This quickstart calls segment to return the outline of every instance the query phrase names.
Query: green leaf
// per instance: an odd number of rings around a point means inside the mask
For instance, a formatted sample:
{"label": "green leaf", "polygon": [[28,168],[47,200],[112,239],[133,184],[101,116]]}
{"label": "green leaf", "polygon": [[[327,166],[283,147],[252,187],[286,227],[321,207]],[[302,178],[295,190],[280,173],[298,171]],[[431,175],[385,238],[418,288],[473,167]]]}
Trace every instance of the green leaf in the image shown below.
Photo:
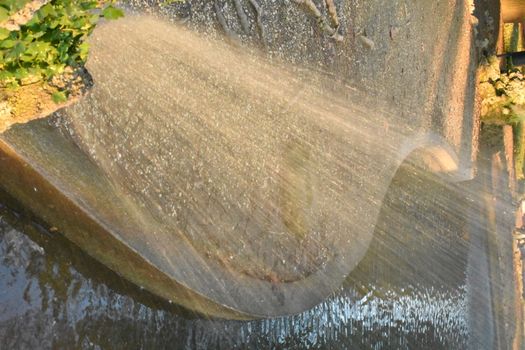
{"label": "green leaf", "polygon": [[52,97],[53,101],[58,104],[59,103],[65,102],[67,101],[67,97],[66,95],[63,91],[59,91],[54,93],[53,92]]}
{"label": "green leaf", "polygon": [[84,42],[78,46],[79,52],[79,56],[82,61],[84,61],[88,58],[87,57],[89,50],[89,44],[86,42]]}
{"label": "green leaf", "polygon": [[4,22],[5,21],[9,18],[9,14],[8,10],[2,7],[0,7],[0,23]]}
{"label": "green leaf", "polygon": [[88,1],[80,3],[80,7],[84,10],[88,10],[95,9],[97,6],[97,2],[95,1]]}
{"label": "green leaf", "polygon": [[55,9],[54,9],[52,4],[50,3],[49,3],[40,8],[39,12],[42,18],[44,18],[50,15],[56,15]]}
{"label": "green leaf", "polygon": [[15,72],[15,77],[20,80],[27,77],[28,76],[28,72],[27,69],[23,68],[18,68]]}
{"label": "green leaf", "polygon": [[16,42],[15,40],[2,40],[4,41],[0,42],[0,48],[7,48],[5,49],[12,48],[14,45],[15,47]]}
{"label": "green leaf", "polygon": [[30,0],[15,0],[14,3],[15,8],[13,9],[17,11],[23,8]]}
{"label": "green leaf", "polygon": [[110,5],[103,10],[102,14],[104,18],[110,20],[114,20],[123,17],[124,15],[123,11]]}
{"label": "green leaf", "polygon": [[9,56],[15,59],[19,58],[24,51],[25,51],[25,47],[23,43],[19,42],[11,49],[11,50],[8,55]]}
{"label": "green leaf", "polygon": [[40,16],[38,12],[36,13],[35,13],[31,19],[27,22],[25,26],[28,27],[33,27],[33,26],[41,24],[41,14]]}
{"label": "green leaf", "polygon": [[33,33],[32,34],[33,38],[37,39],[43,36],[44,34],[45,36],[45,32],[43,31],[38,31]]}
{"label": "green leaf", "polygon": [[0,28],[0,40],[4,40],[9,37],[10,33],[10,31],[8,31],[8,30],[4,28]]}

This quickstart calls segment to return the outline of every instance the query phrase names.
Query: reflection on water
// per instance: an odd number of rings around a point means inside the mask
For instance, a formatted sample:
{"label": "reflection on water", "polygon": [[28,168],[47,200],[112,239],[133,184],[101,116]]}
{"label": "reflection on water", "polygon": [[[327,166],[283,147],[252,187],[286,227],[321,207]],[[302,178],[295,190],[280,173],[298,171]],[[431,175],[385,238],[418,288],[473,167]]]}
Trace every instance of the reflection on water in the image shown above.
{"label": "reflection on water", "polygon": [[[45,348],[126,349],[181,349],[290,348],[294,349],[315,348],[345,349],[350,348],[465,348],[468,341],[467,294],[465,271],[466,246],[463,236],[463,221],[441,205],[464,205],[435,182],[424,180],[408,171],[395,179],[387,198],[371,249],[359,267],[351,274],[342,288],[331,297],[314,308],[297,316],[247,322],[215,320],[206,319],[166,303],[133,286],[86,255],[55,232],[50,232],[0,205],[0,339],[6,349]],[[415,204],[409,193],[422,185],[426,193]]]}

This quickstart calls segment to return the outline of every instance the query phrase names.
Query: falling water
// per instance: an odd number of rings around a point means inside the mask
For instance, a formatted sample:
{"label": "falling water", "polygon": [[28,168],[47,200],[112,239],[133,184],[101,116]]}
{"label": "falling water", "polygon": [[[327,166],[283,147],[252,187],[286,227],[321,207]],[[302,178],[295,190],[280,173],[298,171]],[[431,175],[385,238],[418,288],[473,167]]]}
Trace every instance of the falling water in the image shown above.
{"label": "falling water", "polygon": [[[146,258],[194,290],[251,315],[278,315],[295,313],[315,304],[334,290],[365,253],[370,241],[382,198],[397,167],[413,148],[425,146],[411,126],[403,124],[383,106],[351,86],[335,82],[334,78],[277,62],[270,63],[256,55],[213,40],[208,40],[177,26],[149,17],[137,16],[103,27],[92,37],[93,55],[87,66],[96,82],[91,95],[54,119],[56,127],[62,127],[91,158],[110,180],[119,200],[111,200],[114,208],[97,210],[97,215],[117,232],[119,237]],[[88,204],[95,208],[101,203],[93,200]]]}
{"label": "falling water", "polygon": [[[241,309],[247,315],[269,317],[251,321],[229,321],[213,319],[176,307],[121,278],[48,229],[27,222],[3,207],[0,216],[0,337],[8,347],[155,348],[398,348],[465,348],[474,337],[487,348],[494,344],[490,282],[484,276],[488,269],[486,244],[476,234],[484,229],[474,204],[478,198],[469,186],[447,184],[458,167],[453,157],[434,162],[432,155],[417,153],[427,146],[442,146],[434,137],[421,136],[416,127],[358,89],[332,77],[278,62],[268,62],[256,55],[194,34],[160,20],[139,16],[103,26],[93,35],[93,55],[88,65],[96,84],[90,96],[77,105],[44,121],[46,127],[60,130],[102,172],[111,189],[103,200],[85,194],[81,202],[120,239],[172,277],[218,303]],[[26,139],[23,126],[1,135],[4,140],[22,146]],[[53,168],[53,160],[45,159],[52,177],[60,178],[62,169]],[[307,288],[298,283],[310,277],[316,281]],[[486,316],[486,324],[475,321],[478,314]],[[428,174],[428,170],[441,172],[440,176]],[[412,163],[428,166],[423,171]]]}
{"label": "falling water", "polygon": [[[466,242],[462,237],[462,222],[456,221],[446,228],[432,225],[414,217],[416,209],[425,211],[429,220],[438,220],[444,212],[430,209],[436,204],[430,200],[415,200],[410,174],[400,172],[383,208],[376,235],[383,238],[374,241],[365,259],[348,278],[342,288],[314,308],[294,316],[251,321],[227,321],[208,319],[171,306],[128,283],[90,258],[66,240],[33,224],[22,224],[20,217],[3,207],[1,212],[0,249],[3,259],[0,266],[1,300],[0,338],[5,339],[10,348],[41,345],[90,348],[188,348],[197,349],[292,348],[371,348],[376,349],[406,347],[431,348],[465,348],[469,338],[466,269]],[[433,198],[450,200],[457,199],[457,194],[440,182],[420,176],[416,187],[425,186]],[[446,244],[456,245],[453,258],[431,256],[415,242],[406,242],[406,235],[418,235],[432,245],[432,249],[444,249]],[[406,222],[403,227],[391,227],[393,212],[419,222],[420,227],[416,228]],[[406,245],[403,250],[394,252],[388,247],[399,240]],[[453,242],[431,238],[436,235],[454,234]],[[409,267],[422,263],[429,260],[424,270],[410,271]],[[449,275],[443,279],[428,277],[442,272]],[[405,196],[407,200],[401,203],[397,198]]]}

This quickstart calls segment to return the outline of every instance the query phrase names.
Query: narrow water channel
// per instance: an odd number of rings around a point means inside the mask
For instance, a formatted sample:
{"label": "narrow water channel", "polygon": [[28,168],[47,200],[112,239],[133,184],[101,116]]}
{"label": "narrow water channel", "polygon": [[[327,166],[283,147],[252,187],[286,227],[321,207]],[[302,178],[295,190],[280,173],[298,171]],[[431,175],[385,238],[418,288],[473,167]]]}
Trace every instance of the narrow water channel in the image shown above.
{"label": "narrow water channel", "polygon": [[[35,223],[27,216],[0,204],[0,338],[5,349],[229,349],[287,348],[374,349],[402,348],[461,349],[467,346],[469,334],[466,270],[468,247],[463,214],[454,209],[465,207],[460,195],[435,179],[422,176],[410,168],[398,173],[388,194],[370,251],[356,270],[350,275],[342,288],[313,309],[292,317],[244,322],[207,319],[166,303],[130,284],[88,256],[51,229]],[[415,201],[415,191],[420,193]]]}

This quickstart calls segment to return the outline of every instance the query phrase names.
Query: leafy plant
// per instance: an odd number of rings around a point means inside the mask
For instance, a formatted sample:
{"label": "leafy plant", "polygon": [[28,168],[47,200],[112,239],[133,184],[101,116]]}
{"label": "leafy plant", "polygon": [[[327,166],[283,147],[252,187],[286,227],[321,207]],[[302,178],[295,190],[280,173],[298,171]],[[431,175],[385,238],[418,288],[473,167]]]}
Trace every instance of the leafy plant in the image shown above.
{"label": "leafy plant", "polygon": [[0,85],[11,86],[50,79],[55,75],[63,73],[67,66],[75,67],[83,65],[87,59],[89,47],[86,39],[92,32],[100,18],[111,19],[116,19],[123,16],[123,12],[113,6],[114,0],[52,0],[36,11],[28,22],[22,25],[16,30],[10,30],[2,26],[9,18],[29,4],[32,0],[1,0],[0,5]]}

